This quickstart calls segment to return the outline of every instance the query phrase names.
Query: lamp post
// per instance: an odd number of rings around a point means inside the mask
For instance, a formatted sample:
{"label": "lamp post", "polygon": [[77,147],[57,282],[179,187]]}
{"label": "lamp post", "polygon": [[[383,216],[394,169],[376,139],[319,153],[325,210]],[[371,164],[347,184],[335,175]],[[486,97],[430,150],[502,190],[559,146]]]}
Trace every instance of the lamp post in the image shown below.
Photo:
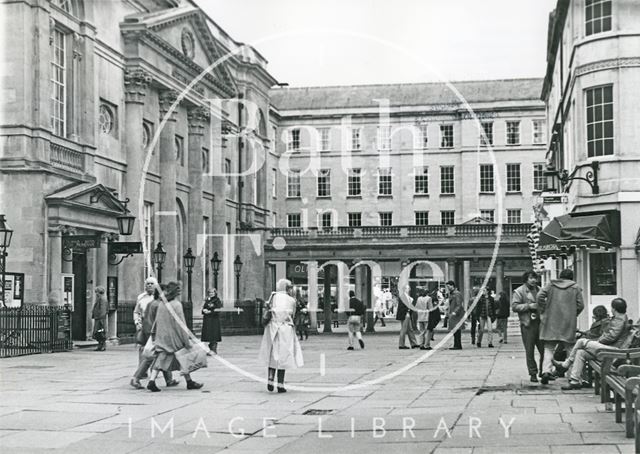
{"label": "lamp post", "polygon": [[2,304],[2,307],[6,307],[5,296],[6,261],[6,257],[7,255],[6,250],[10,245],[12,237],[13,231],[6,222],[4,214],[0,214],[0,296]]}
{"label": "lamp post", "polygon": [[187,299],[190,304],[192,301],[192,272],[195,262],[195,257],[192,252],[192,248],[188,248],[187,251],[183,257],[184,259],[184,263],[186,270],[188,278],[187,283]]}
{"label": "lamp post", "polygon": [[240,276],[243,264],[241,260],[239,255],[236,255],[236,257],[233,263],[234,265],[234,269],[236,277],[236,300],[239,300],[240,290]]}
{"label": "lamp post", "polygon": [[212,272],[213,270],[214,280],[214,286],[217,290],[218,286],[218,274],[221,262],[221,260],[220,260],[217,252],[214,252],[213,257],[210,261]]}
{"label": "lamp post", "polygon": [[158,282],[162,282],[162,266],[165,261],[166,256],[166,252],[163,247],[161,242],[158,242],[156,247],[153,253],[153,260],[157,267],[157,276]]}
{"label": "lamp post", "polygon": [[185,316],[188,328],[191,330],[192,328],[193,309],[192,302],[192,272],[195,262],[196,257],[193,254],[191,248],[188,248],[187,251],[183,257],[186,270],[187,274],[187,303],[185,309]]}

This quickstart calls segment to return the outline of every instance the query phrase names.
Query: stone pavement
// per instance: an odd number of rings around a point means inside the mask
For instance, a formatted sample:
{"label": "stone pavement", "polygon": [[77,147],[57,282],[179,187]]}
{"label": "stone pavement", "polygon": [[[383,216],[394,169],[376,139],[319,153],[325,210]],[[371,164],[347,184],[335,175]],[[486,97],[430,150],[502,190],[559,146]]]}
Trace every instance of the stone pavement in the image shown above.
{"label": "stone pavement", "polygon": [[[563,392],[559,389],[564,380],[547,386],[529,384],[520,337],[512,336],[509,343],[493,349],[472,347],[465,331],[463,351],[433,351],[397,350],[397,336],[383,333],[365,336],[366,350],[346,351],[346,335],[315,335],[302,343],[306,366],[287,373],[288,393],[268,393],[262,384],[221,363],[221,359],[262,378],[267,372],[256,360],[260,336],[226,337],[220,345],[221,358],[210,357],[209,368],[194,372],[194,378],[206,384],[200,391],[186,391],[184,384],[167,390],[160,379],[161,393],[130,389],[128,382],[138,360],[134,345],[111,347],[105,353],[86,350],[0,360],[0,449],[3,453],[48,451],[70,453],[215,453],[236,454],[259,453],[370,453],[381,447],[385,453],[599,453],[633,453],[632,439],[625,439],[623,424],[618,424],[590,390]],[[407,369],[391,379],[379,380],[386,375],[396,373],[403,367]],[[369,381],[375,382],[363,387],[339,388]]]}

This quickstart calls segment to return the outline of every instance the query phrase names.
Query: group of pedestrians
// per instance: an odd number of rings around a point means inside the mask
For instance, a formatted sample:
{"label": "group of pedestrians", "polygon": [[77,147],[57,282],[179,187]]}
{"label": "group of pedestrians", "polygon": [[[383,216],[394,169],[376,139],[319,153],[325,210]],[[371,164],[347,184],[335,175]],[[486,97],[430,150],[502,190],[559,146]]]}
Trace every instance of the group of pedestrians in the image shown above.
{"label": "group of pedestrians", "polygon": [[[186,322],[180,298],[181,292],[181,285],[177,282],[173,281],[160,286],[155,278],[151,277],[145,281],[145,291],[138,296],[134,312],[134,321],[136,325],[136,341],[138,345],[138,366],[130,382],[131,386],[136,389],[144,389],[140,380],[148,376],[149,380],[146,387],[150,391],[157,392],[161,391],[156,382],[157,377],[162,373],[167,387],[177,386],[179,382],[173,379],[172,372],[182,370],[175,354],[183,349],[199,348],[193,346],[192,334],[186,327]],[[187,389],[193,390],[202,388],[203,384],[194,381],[189,373],[183,371]]]}
{"label": "group of pedestrians", "polygon": [[[566,390],[580,389],[584,386],[591,386],[583,378],[585,364],[589,357],[593,357],[600,348],[620,348],[627,338],[630,324],[626,314],[627,304],[623,298],[614,298],[611,303],[612,315],[609,319],[605,306],[594,307],[594,321],[588,332],[577,331],[577,318],[584,308],[583,291],[574,280],[574,272],[570,269],[563,269],[557,279],[551,280],[542,290],[538,285],[538,275],[532,271],[526,272],[523,277],[524,283],[514,291],[512,302],[512,310],[518,314],[530,381],[546,384],[568,372],[568,383],[561,389]],[[539,361],[534,357],[537,349],[539,356]]]}

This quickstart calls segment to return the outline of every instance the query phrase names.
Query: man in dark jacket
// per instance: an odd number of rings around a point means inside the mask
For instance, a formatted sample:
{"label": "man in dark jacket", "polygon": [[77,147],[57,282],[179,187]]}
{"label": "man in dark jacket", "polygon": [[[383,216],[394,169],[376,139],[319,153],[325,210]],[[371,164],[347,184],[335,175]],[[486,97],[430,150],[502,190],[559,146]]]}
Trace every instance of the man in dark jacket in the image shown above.
{"label": "man in dark jacket", "polygon": [[495,302],[493,298],[489,293],[486,287],[480,289],[481,296],[478,301],[475,312],[479,320],[479,328],[477,340],[477,347],[480,348],[482,343],[483,335],[487,331],[488,343],[488,347],[493,349],[493,321],[495,320],[496,314]]}
{"label": "man in dark jacket", "polygon": [[93,337],[99,342],[96,351],[104,351],[106,348],[106,322],[109,305],[108,300],[105,294],[106,292],[105,287],[99,286],[95,288],[96,299],[92,311],[92,318],[94,321]]}
{"label": "man in dark jacket", "polygon": [[578,340],[567,360],[561,363],[554,361],[554,365],[558,368],[567,370],[570,369],[569,382],[567,386],[562,387],[563,390],[581,389],[582,385],[581,379],[584,366],[589,357],[594,357],[597,350],[604,348],[620,348],[628,335],[629,327],[628,318],[626,314],[627,306],[626,301],[621,298],[615,298],[611,304],[613,314],[605,332],[596,340],[584,338]]}
{"label": "man in dark jacket", "polygon": [[560,279],[553,280],[538,293],[537,300],[539,311],[541,315],[540,330],[540,338],[544,343],[544,351],[541,383],[546,385],[552,376],[552,364],[553,354],[558,344],[563,344],[567,352],[572,348],[576,342],[577,317],[584,308],[582,290],[574,281],[574,272],[569,269],[564,269],[560,274]]}
{"label": "man in dark jacket", "polygon": [[[399,299],[396,316],[396,320],[401,321],[401,326],[399,338],[399,349],[419,348],[420,346],[417,342],[413,328],[413,323],[412,318],[414,311],[408,306],[413,304],[413,300],[409,294],[408,285],[404,292],[404,296]],[[405,338],[408,337],[411,347],[407,347],[405,344]]]}
{"label": "man in dark jacket", "polygon": [[511,306],[512,310],[517,313],[519,317],[522,339],[525,349],[527,367],[531,382],[538,382],[538,366],[536,363],[534,352],[537,347],[540,357],[540,374],[542,369],[543,353],[544,352],[543,345],[539,338],[539,333],[540,321],[537,312],[538,306],[536,302],[536,298],[539,290],[537,283],[537,274],[532,270],[524,273],[523,278],[523,284],[514,291]]}
{"label": "man in dark jacket", "polygon": [[350,350],[354,350],[353,343],[354,337],[358,339],[359,345],[363,350],[365,345],[361,334],[362,321],[365,315],[366,311],[365,307],[362,301],[356,297],[355,292],[356,291],[350,290],[349,293],[350,298],[349,303],[351,311],[351,315],[349,316],[347,324],[349,345],[347,349]]}
{"label": "man in dark jacket", "polygon": [[449,330],[454,330],[454,345],[449,350],[462,350],[461,337],[462,326],[458,329],[456,329],[457,325],[461,322],[465,314],[464,302],[464,298],[461,292],[457,289],[454,281],[450,280],[446,284],[449,296]]}

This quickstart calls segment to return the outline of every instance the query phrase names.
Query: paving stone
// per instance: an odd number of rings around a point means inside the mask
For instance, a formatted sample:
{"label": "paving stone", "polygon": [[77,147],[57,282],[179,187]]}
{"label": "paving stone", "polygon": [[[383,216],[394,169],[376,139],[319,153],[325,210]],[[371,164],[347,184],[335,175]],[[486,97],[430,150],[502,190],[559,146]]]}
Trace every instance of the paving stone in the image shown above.
{"label": "paving stone", "polygon": [[620,452],[617,446],[613,445],[575,445],[551,446],[551,454],[619,454]]}
{"label": "paving stone", "polygon": [[1,443],[3,450],[6,448],[38,448],[49,449],[64,448],[73,443],[92,437],[92,433],[80,433],[34,430],[28,431],[23,431],[3,437]]}

